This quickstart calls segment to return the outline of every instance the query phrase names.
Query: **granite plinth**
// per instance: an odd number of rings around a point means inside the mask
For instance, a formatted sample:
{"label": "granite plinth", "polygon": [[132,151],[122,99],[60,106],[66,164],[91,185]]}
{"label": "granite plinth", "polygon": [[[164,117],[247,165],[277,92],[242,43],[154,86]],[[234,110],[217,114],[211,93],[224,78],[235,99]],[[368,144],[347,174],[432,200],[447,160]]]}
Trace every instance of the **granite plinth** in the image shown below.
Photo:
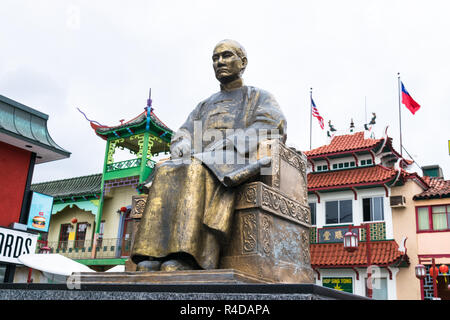
{"label": "granite plinth", "polygon": [[0,284],[0,300],[367,300],[367,298],[311,284],[199,284],[195,285],[147,284],[82,284],[78,287],[72,288],[65,284]]}

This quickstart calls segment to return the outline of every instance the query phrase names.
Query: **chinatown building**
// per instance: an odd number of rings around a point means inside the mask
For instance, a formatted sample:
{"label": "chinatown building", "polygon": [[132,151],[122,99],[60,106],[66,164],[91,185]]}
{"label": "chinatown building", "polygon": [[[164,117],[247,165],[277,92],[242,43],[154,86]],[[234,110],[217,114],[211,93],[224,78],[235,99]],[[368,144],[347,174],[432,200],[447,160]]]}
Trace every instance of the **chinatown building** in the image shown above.
{"label": "chinatown building", "polygon": [[17,263],[16,259],[23,251],[11,253],[11,250],[7,250],[8,241],[2,239],[10,239],[10,245],[21,231],[26,236],[30,207],[33,197],[30,188],[34,167],[37,164],[68,158],[71,154],[56,144],[51,137],[47,128],[48,115],[6,97],[0,95],[0,176],[3,182],[0,186],[0,224],[2,244],[0,252],[0,282],[13,282]]}
{"label": "chinatown building", "polygon": [[146,196],[143,191],[157,161],[163,157],[167,158],[173,131],[159,120],[150,106],[150,101],[144,111],[133,119],[116,126],[103,126],[90,122],[95,134],[106,142],[103,173],[40,183],[31,185],[31,189],[54,196],[54,203],[47,245],[52,253],[58,253],[99,271],[104,271],[118,265],[124,265],[129,256],[135,226],[135,213],[131,209],[139,206],[141,198]]}
{"label": "chinatown building", "polygon": [[[413,162],[402,157],[392,146],[392,139],[386,135],[379,139],[369,138],[367,131],[335,136],[329,144],[306,152],[308,160],[308,196],[313,227],[311,233],[311,263],[315,273],[316,284],[365,296],[371,296],[375,299],[420,299],[419,282],[415,276],[414,268],[417,262],[417,246],[415,234],[415,208],[413,196],[428,189],[428,185],[418,174],[409,172]],[[360,240],[357,249],[351,252],[344,249],[344,235],[350,231]],[[369,275],[369,270],[371,282],[366,281]]]}
{"label": "chinatown building", "polygon": [[[414,216],[415,220],[414,229],[416,233],[417,243],[417,260],[416,268],[419,264],[425,267],[426,272],[421,280],[416,280],[416,284],[420,289],[420,299],[429,299],[438,298],[444,300],[450,300],[450,281],[449,277],[450,253],[450,180],[444,180],[442,172],[438,166],[423,167],[424,180],[430,185],[430,189],[414,195],[415,209]],[[434,281],[432,269],[436,270]]]}

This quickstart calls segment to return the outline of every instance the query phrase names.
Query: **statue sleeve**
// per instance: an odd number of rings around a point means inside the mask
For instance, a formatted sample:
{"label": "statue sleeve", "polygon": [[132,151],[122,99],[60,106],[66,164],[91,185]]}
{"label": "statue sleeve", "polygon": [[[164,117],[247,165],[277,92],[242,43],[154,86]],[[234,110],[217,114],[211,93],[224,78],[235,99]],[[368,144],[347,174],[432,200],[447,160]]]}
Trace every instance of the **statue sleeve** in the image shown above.
{"label": "statue sleeve", "polygon": [[269,93],[263,90],[251,88],[248,97],[246,117],[246,125],[245,134],[236,136],[233,143],[237,151],[242,154],[248,154],[256,151],[259,143],[267,139],[279,139],[285,143],[286,139],[287,122],[275,98]]}
{"label": "statue sleeve", "polygon": [[184,123],[179,129],[173,137],[171,141],[171,154],[176,157],[177,153],[175,150],[179,150],[181,148],[187,148],[192,149],[192,144],[194,137],[194,125],[195,121],[201,119],[201,113],[204,102],[200,102],[197,106],[189,115],[187,119]]}

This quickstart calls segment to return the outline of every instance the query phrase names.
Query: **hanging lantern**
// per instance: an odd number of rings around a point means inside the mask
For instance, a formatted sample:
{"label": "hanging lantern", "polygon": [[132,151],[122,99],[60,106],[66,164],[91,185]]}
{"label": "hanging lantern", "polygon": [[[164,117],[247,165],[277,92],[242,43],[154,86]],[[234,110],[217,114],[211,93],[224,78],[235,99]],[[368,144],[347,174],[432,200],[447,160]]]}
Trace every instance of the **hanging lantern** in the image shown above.
{"label": "hanging lantern", "polygon": [[449,267],[447,265],[443,264],[441,266],[440,264],[439,270],[444,276],[445,283],[447,283],[447,274],[449,270]]}
{"label": "hanging lantern", "polygon": [[121,207],[120,210],[123,214],[124,213],[127,211],[127,208],[125,207]]}
{"label": "hanging lantern", "polygon": [[357,250],[358,248],[358,236],[352,232],[350,231],[348,231],[348,232],[344,234],[344,248],[347,252],[351,253]]}
{"label": "hanging lantern", "polygon": [[424,279],[426,276],[426,267],[424,265],[420,264],[418,264],[415,268],[415,273],[416,277],[420,280]]}
{"label": "hanging lantern", "polygon": [[449,267],[447,265],[443,264],[439,266],[439,270],[442,274],[446,275],[448,273],[449,269]]}
{"label": "hanging lantern", "polygon": [[439,269],[436,267],[430,267],[430,276],[434,278],[435,277],[437,277],[439,273]]}
{"label": "hanging lantern", "polygon": [[77,221],[77,217],[76,219],[75,217],[71,219],[71,223],[73,224],[77,223],[78,219]]}

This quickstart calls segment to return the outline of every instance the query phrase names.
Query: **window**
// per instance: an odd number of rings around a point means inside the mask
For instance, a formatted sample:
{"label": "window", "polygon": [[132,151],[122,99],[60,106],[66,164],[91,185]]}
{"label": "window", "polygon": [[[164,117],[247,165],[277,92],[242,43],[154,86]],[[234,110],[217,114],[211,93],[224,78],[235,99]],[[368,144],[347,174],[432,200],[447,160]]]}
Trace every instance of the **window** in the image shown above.
{"label": "window", "polygon": [[346,169],[350,168],[355,167],[355,161],[352,161],[348,162],[336,163],[332,165],[333,170],[342,169]]}
{"label": "window", "polygon": [[[373,277],[372,275],[372,299],[379,300],[386,300],[388,299],[387,290],[387,278],[381,278]],[[366,292],[366,297],[368,296],[367,279],[368,281],[367,277],[365,282]]]}
{"label": "window", "polygon": [[352,223],[352,200],[339,200],[337,201],[329,201],[325,203],[326,211],[326,224]]}
{"label": "window", "polygon": [[58,247],[60,249],[66,249],[68,246],[69,234],[71,231],[71,224],[62,224],[60,227],[60,231]]}
{"label": "window", "polygon": [[361,166],[372,165],[373,162],[372,159],[363,159],[365,160],[361,160],[360,163]]}
{"label": "window", "polygon": [[83,222],[85,223],[79,223],[77,224],[76,235],[75,248],[83,248],[84,246],[85,239],[86,237],[87,223]]}
{"label": "window", "polygon": [[417,218],[418,224],[418,230],[430,230],[429,215],[429,208],[427,207],[422,207],[417,209],[417,213],[418,219]]}
{"label": "window", "polygon": [[440,205],[436,206],[418,207],[417,209],[417,231],[450,231],[450,205]]}
{"label": "window", "polygon": [[309,203],[309,205],[311,213],[311,225],[316,225],[316,203]]}
{"label": "window", "polygon": [[372,197],[374,198],[369,198],[363,199],[363,220],[366,221],[380,221],[384,220],[384,214],[383,197]]}

